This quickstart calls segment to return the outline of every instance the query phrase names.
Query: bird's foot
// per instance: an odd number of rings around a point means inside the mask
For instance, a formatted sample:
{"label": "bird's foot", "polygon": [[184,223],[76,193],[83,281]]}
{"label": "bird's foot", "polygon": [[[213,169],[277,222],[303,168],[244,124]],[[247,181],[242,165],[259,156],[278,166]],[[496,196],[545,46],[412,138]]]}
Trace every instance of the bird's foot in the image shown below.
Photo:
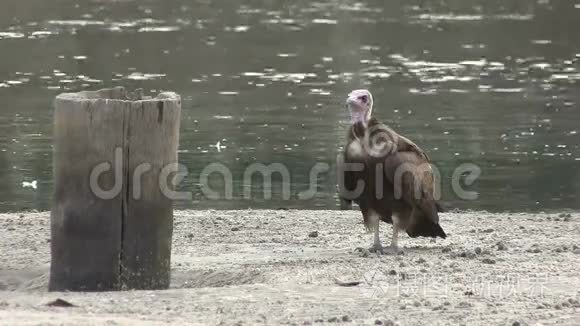
{"label": "bird's foot", "polygon": [[384,247],[381,245],[376,245],[376,244],[371,247],[367,250],[370,252],[383,255],[403,255],[404,253],[402,249],[401,249],[397,246],[390,246]]}
{"label": "bird's foot", "polygon": [[370,252],[380,254],[384,254],[384,250],[381,244],[379,243],[375,243],[367,250]]}
{"label": "bird's foot", "polygon": [[383,249],[384,254],[389,255],[403,255],[404,253],[402,249],[397,246],[391,245]]}

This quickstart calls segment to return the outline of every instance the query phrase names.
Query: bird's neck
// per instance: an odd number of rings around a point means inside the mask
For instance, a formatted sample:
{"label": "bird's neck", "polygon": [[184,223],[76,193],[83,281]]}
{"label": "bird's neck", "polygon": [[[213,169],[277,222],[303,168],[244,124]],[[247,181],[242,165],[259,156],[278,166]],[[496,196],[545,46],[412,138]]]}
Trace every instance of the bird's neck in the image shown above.
{"label": "bird's neck", "polygon": [[362,123],[365,127],[368,126],[368,123],[371,118],[371,116],[372,108],[365,109],[357,108],[353,108],[351,112],[351,121],[352,125],[354,125],[358,123]]}

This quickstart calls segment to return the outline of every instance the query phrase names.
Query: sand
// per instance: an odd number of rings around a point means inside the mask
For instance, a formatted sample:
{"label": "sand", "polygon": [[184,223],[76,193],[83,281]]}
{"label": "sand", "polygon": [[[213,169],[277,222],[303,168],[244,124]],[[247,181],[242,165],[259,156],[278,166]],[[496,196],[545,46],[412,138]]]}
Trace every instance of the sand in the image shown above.
{"label": "sand", "polygon": [[[404,235],[399,239],[405,254],[379,256],[364,250],[371,245],[372,236],[365,231],[358,211],[242,210],[238,211],[176,211],[172,263],[172,285],[169,290],[92,293],[47,293],[49,257],[49,216],[45,213],[0,214],[0,325],[54,325],[209,324],[280,324],[309,325],[339,323],[369,325],[527,325],[580,325],[580,213],[500,214],[481,212],[443,213],[441,223],[449,236],[446,240],[412,239]],[[46,304],[58,298],[71,302],[75,307],[51,307]],[[381,229],[384,242],[388,243],[392,227],[383,223]]]}

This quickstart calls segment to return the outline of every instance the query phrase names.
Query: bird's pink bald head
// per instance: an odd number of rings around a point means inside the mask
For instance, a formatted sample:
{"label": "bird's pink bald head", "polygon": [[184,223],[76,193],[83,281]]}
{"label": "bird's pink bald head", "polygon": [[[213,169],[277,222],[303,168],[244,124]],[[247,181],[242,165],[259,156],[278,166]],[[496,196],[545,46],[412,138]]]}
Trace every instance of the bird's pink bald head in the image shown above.
{"label": "bird's pink bald head", "polygon": [[350,112],[351,116],[351,120],[352,124],[360,122],[366,125],[370,119],[372,113],[373,105],[373,99],[372,95],[369,90],[363,89],[358,89],[350,92],[346,101],[346,105]]}

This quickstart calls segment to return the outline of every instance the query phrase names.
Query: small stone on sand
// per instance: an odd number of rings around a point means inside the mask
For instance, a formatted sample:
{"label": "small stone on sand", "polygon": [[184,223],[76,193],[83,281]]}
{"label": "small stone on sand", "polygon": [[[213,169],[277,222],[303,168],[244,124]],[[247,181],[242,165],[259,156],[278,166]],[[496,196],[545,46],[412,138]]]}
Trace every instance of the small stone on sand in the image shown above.
{"label": "small stone on sand", "polygon": [[75,307],[75,305],[69,302],[59,298],[57,298],[57,299],[48,303],[47,302],[47,306],[56,307]]}

